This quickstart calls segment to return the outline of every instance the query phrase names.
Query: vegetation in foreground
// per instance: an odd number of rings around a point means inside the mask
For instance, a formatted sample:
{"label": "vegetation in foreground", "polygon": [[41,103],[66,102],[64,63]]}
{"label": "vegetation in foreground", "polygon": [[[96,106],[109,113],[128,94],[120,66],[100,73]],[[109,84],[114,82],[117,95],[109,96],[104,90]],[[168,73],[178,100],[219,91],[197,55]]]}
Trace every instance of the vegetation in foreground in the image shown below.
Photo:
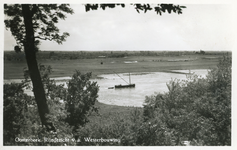
{"label": "vegetation in foreground", "polygon": [[[49,117],[54,124],[57,130],[54,132],[47,132],[45,128],[41,126],[37,112],[37,108],[33,98],[23,93],[23,88],[29,88],[27,75],[25,80],[20,84],[4,84],[4,145],[120,145],[126,146],[129,145],[150,145],[157,146],[166,145],[170,146],[183,145],[184,141],[188,141],[192,145],[211,145],[215,146],[220,145],[231,145],[231,61],[231,57],[223,56],[216,68],[211,69],[206,78],[201,78],[196,75],[187,76],[187,80],[182,81],[176,80],[171,80],[167,85],[169,92],[162,94],[156,94],[146,97],[143,108],[112,106],[107,105],[96,102],[98,88],[97,84],[89,81],[91,74],[82,74],[76,70],[72,80],[68,84],[69,88],[67,89],[62,85],[57,85],[53,80],[49,80],[48,75],[51,69],[45,66],[40,67],[47,95],[47,102],[50,107],[51,113]],[[60,139],[71,139],[69,140],[59,142]],[[22,139],[29,139],[23,143]],[[38,143],[33,141],[38,139]],[[109,139],[112,141],[105,141]]]}

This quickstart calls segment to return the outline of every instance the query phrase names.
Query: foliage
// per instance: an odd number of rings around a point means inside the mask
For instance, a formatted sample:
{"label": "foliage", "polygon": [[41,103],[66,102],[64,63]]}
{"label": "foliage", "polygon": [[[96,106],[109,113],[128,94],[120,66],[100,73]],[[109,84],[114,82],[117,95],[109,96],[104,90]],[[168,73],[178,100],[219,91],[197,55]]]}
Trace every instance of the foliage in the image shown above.
{"label": "foliage", "polygon": [[[182,6],[170,4],[158,4],[155,6],[153,6],[149,4],[130,4],[133,5],[138,13],[140,13],[140,11],[143,11],[145,13],[148,11],[154,10],[157,14],[161,15],[167,11],[169,13],[173,12],[174,13],[182,14],[182,9],[185,8],[186,8],[186,6]],[[104,10],[107,8],[115,8],[115,7],[120,5],[123,9],[125,6],[125,4],[86,4],[85,7],[86,11],[94,10],[98,10],[96,9],[100,8]]]}
{"label": "foliage", "polygon": [[182,141],[188,140],[194,145],[231,145],[231,58],[227,56],[223,56],[217,68],[211,69],[206,78],[201,78],[194,74],[187,76],[187,80],[182,81],[176,80],[172,80],[167,85],[169,92],[164,94],[159,94],[152,96],[146,98],[144,109],[144,117],[145,121],[148,121],[156,119],[160,119],[168,129],[173,130],[174,136],[176,139],[176,144],[182,143]]}
{"label": "foliage", "polygon": [[[45,140],[45,138],[50,139],[74,139],[73,126],[69,125],[66,120],[69,115],[71,111],[67,112],[66,106],[68,91],[64,84],[58,84],[53,80],[49,78],[49,74],[52,72],[52,68],[49,66],[47,67],[43,65],[39,64],[42,80],[46,90],[47,102],[51,111],[47,116],[48,120],[53,123],[57,130],[54,132],[48,132],[44,126],[43,128],[39,121],[40,119],[38,115],[35,115],[38,113],[37,106],[34,100],[34,98],[24,93],[24,89],[29,89],[33,90],[31,84],[30,86],[29,71],[25,69],[25,80],[22,81],[22,83],[18,83],[4,84],[4,145],[70,145],[75,145],[75,142],[71,141],[67,142],[50,142]],[[92,93],[96,95],[95,92],[98,92],[98,88],[94,82],[90,84],[88,80],[89,80],[91,74],[89,73],[83,76],[78,71],[73,77],[80,78],[83,80],[78,80],[76,83],[80,85],[85,84],[88,88],[84,92],[83,88],[79,91],[84,93],[88,96],[83,97],[85,101],[77,101],[80,105],[83,102],[85,104],[80,106],[80,109],[84,111],[76,110],[81,114],[74,115],[75,118],[69,118],[72,119],[78,120],[83,117],[83,121],[87,120],[88,112],[90,110],[96,109],[93,105],[93,101],[95,101],[97,97],[96,96],[89,98],[88,93]],[[16,142],[17,138],[22,139],[41,139],[41,142]],[[72,92],[74,88],[70,88],[70,92]],[[88,105],[86,97],[90,102]],[[68,82],[70,83],[76,80],[74,78],[74,80]],[[77,105],[76,101],[73,104]]]}
{"label": "foliage", "polygon": [[[82,127],[77,130],[78,138],[82,140],[81,141],[78,145],[109,145],[113,146],[118,145],[136,145],[137,133],[141,123],[142,123],[142,116],[141,109],[136,109],[135,107],[135,109],[128,113],[129,114],[125,114],[122,112],[109,112],[106,114],[97,116],[97,119],[91,119],[89,123]],[[96,139],[115,139],[118,141],[100,142],[87,142],[86,140],[87,138]]]}
{"label": "foliage", "polygon": [[65,103],[66,109],[68,113],[67,118],[67,122],[76,129],[80,126],[81,126],[88,122],[87,116],[90,111],[97,111],[97,109],[94,105],[96,101],[98,96],[98,92],[99,88],[96,82],[93,82],[89,81],[90,78],[92,74],[90,73],[82,74],[78,71],[76,71],[72,78],[68,83],[67,96]]}
{"label": "foliage", "polygon": [[55,25],[58,21],[58,19],[65,19],[67,13],[72,14],[73,10],[69,6],[68,4],[60,4],[62,5],[54,4],[4,4],[4,13],[6,16],[4,21],[6,28],[10,30],[18,45],[14,47],[16,52],[20,52],[24,48],[26,58],[31,80],[34,87],[33,90],[41,121],[47,128],[47,130],[55,130],[53,123],[48,120],[46,116],[49,114],[49,108],[47,104],[47,101],[40,75],[36,58],[36,53],[39,49],[40,40],[45,40],[56,41],[59,45],[64,41],[69,34],[65,32],[61,36],[59,33],[59,29]]}
{"label": "foliage", "polygon": [[[36,46],[39,45],[39,40],[51,40],[55,41],[60,44],[64,41],[67,36],[70,34],[65,32],[61,35],[59,35],[59,29],[54,25],[59,22],[57,21],[60,19],[65,19],[66,17],[66,13],[72,14],[73,10],[70,8],[68,4],[60,4],[62,5],[54,4],[33,4],[29,5],[31,13],[32,13],[33,26],[35,35],[35,39],[37,39],[35,42]],[[26,42],[26,29],[23,18],[22,9],[22,5],[18,4],[4,4],[4,14],[8,16],[4,20],[6,27],[10,29],[12,34],[16,40],[19,46]]]}
{"label": "foliage", "polygon": [[[126,146],[139,146],[170,145],[175,145],[174,138],[172,131],[164,126],[162,122],[157,120],[153,120],[152,122],[144,122],[142,113],[142,109],[135,108],[130,111],[127,115],[122,112],[116,113],[111,112],[107,114],[98,117],[92,120],[84,126],[77,130],[78,137],[82,141],[76,145],[84,145],[82,146],[91,145],[95,145]],[[88,138],[95,139],[99,139],[112,140],[109,142],[103,142],[99,141],[95,142],[87,142]]]}
{"label": "foliage", "polygon": [[5,144],[14,143],[15,137],[16,135],[20,134],[20,130],[24,123],[26,118],[25,117],[25,113],[27,110],[27,104],[29,100],[29,97],[25,94],[23,92],[23,85],[25,84],[19,83],[20,84],[14,83],[10,83],[12,84],[4,84],[4,103],[3,101],[4,110],[3,119],[4,117],[3,126],[3,130],[4,142]]}

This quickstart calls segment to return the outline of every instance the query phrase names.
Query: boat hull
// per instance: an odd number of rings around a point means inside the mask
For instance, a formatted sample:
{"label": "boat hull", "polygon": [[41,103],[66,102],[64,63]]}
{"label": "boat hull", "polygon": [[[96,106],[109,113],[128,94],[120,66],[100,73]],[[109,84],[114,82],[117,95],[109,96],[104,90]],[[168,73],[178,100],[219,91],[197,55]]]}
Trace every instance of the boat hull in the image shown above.
{"label": "boat hull", "polygon": [[128,85],[115,85],[115,88],[135,88],[135,84],[130,84]]}

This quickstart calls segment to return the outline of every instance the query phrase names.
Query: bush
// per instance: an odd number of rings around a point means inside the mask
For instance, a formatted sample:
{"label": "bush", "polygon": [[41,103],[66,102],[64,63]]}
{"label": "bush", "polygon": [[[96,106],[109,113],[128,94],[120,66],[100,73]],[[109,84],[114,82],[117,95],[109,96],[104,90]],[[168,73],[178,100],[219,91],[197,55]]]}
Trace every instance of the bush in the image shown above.
{"label": "bush", "polygon": [[89,81],[90,77],[91,77],[91,73],[82,74],[78,71],[76,71],[72,78],[68,83],[67,96],[65,102],[65,109],[67,110],[68,114],[66,120],[71,126],[74,126],[75,131],[79,126],[83,126],[84,124],[88,122],[88,116],[89,112],[93,111],[97,111],[97,108],[95,107],[94,106],[98,96],[98,92],[99,88],[96,82],[93,82]]}
{"label": "bush", "polygon": [[[79,128],[77,132],[79,138],[82,139],[81,143],[78,143],[78,145],[109,145],[113,146],[117,145],[137,145],[138,132],[141,124],[142,124],[142,113],[141,109],[134,109],[136,110],[130,112],[129,114],[117,113],[112,113],[112,112],[106,115],[102,116],[97,116],[97,119],[92,120],[84,126]],[[115,139],[118,141],[106,142],[88,142],[84,139],[88,139],[86,138],[97,139]]]}
{"label": "bush", "polygon": [[[175,140],[172,131],[164,126],[161,120],[154,120],[150,122],[144,122],[142,113],[142,109],[136,108],[126,115],[122,113],[110,113],[104,116],[99,116],[98,122],[93,120],[77,130],[78,137],[82,141],[77,145],[84,145],[82,146],[91,145],[99,145],[122,146],[138,146],[171,145],[175,145]],[[112,142],[103,142],[99,141],[95,142],[87,142],[88,138],[93,139],[108,139],[108,140],[112,139]],[[113,139],[117,139],[117,142],[114,142]]]}
{"label": "bush", "polygon": [[[47,132],[45,128],[46,127],[42,127],[39,117],[36,103],[35,102],[34,97],[29,96],[24,93],[24,89],[27,88],[32,90],[30,83],[28,71],[26,69],[24,74],[25,78],[21,83],[4,84],[4,145],[74,145],[77,143],[71,140],[75,138],[74,137],[73,131],[78,122],[81,121],[79,125],[83,125],[87,119],[88,111],[95,110],[94,103],[97,97],[98,87],[95,82],[90,83],[89,79],[91,74],[81,75],[78,70],[74,75],[73,78],[70,82],[69,80],[68,89],[63,87],[66,85],[57,85],[54,80],[49,79],[49,75],[53,69],[50,66],[46,67],[43,65],[39,65],[40,70],[43,84],[44,84],[47,98],[47,102],[50,110],[50,114],[47,117],[53,122],[55,127],[57,128],[57,132]],[[30,141],[22,142],[16,141],[19,139],[40,139],[40,142],[28,142]],[[61,139],[70,139],[69,141],[63,142],[56,142],[44,140],[47,138],[48,140]],[[72,104],[79,107],[72,109],[76,111],[67,110],[69,104]],[[68,116],[76,118],[70,118],[76,124],[67,124]],[[79,93],[82,99],[78,99],[78,93],[77,88],[81,88]],[[77,85],[75,89],[72,84]],[[78,100],[76,101],[69,101],[71,100]]]}
{"label": "bush", "polygon": [[187,76],[187,80],[182,81],[176,80],[171,80],[167,86],[169,90],[167,93],[154,95],[146,98],[144,108],[144,117],[145,121],[150,121],[155,119],[160,120],[168,129],[173,131],[175,140],[176,138],[176,146],[186,140],[191,141],[191,144],[196,145],[231,145],[231,58],[225,55],[216,68],[210,70],[206,78],[201,78],[195,74]]}
{"label": "bush", "polygon": [[12,84],[4,84],[4,100],[3,104],[4,108],[3,119],[3,132],[4,142],[3,140],[4,145],[8,145],[12,143],[15,143],[15,136],[19,134],[20,134],[20,130],[25,123],[26,122],[26,118],[25,113],[27,112],[28,108],[27,104],[30,99],[26,94],[25,95],[22,89],[23,89],[24,84],[20,83],[21,84],[14,83],[10,83]]}

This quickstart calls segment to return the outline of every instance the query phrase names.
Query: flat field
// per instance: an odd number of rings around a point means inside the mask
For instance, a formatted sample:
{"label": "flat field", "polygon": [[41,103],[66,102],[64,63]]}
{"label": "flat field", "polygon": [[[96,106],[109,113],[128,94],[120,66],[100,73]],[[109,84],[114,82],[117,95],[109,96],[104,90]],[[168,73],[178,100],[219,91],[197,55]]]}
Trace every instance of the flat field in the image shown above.
{"label": "flat field", "polygon": [[[48,66],[49,64],[53,70],[51,77],[59,77],[72,76],[75,70],[79,70],[83,73],[92,72],[92,78],[96,78],[99,74],[114,74],[113,70],[117,73],[134,72],[160,72],[158,71],[166,72],[170,72],[170,70],[176,70],[199,69],[209,69],[215,67],[218,63],[218,58],[223,56],[221,55],[223,54],[211,55],[206,54],[204,55],[191,54],[193,55],[169,56],[129,56],[117,58],[106,58],[108,57],[103,58],[83,59],[42,59],[38,60],[38,63]],[[23,69],[27,67],[26,61],[24,60],[19,61],[15,60],[4,60],[4,79],[24,79],[23,73]],[[103,64],[100,63],[103,62]]]}

